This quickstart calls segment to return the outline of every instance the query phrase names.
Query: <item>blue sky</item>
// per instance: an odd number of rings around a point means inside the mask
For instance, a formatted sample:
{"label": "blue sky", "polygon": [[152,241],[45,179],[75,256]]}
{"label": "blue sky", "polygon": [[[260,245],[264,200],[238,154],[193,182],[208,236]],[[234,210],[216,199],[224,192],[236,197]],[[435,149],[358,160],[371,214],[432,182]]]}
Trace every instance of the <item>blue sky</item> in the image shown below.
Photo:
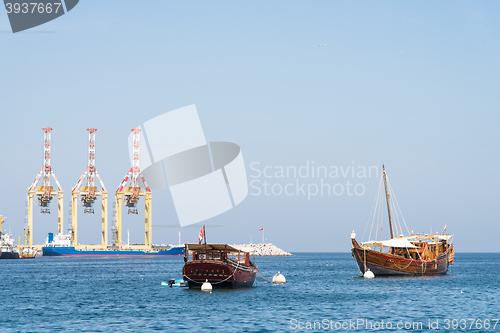
{"label": "blue sky", "polygon": [[[58,19],[22,33],[11,34],[6,12],[0,14],[0,99],[2,151],[0,209],[15,237],[23,235],[26,191],[43,164],[43,126],[53,126],[52,166],[65,192],[65,229],[67,225],[69,194],[87,164],[87,127],[98,127],[96,142],[96,167],[109,191],[113,193],[129,167],[127,140],[130,129],[160,114],[195,103],[208,141],[229,141],[240,145],[250,181],[256,179],[250,165],[300,167],[308,162],[326,166],[378,166],[385,165],[407,223],[416,231],[442,230],[446,221],[449,232],[455,234],[456,251],[498,251],[497,236],[500,231],[497,209],[499,202],[500,64],[499,2],[441,1],[406,2],[394,1],[254,1],[250,2],[84,1]],[[207,221],[207,237],[210,242],[244,243],[261,241],[260,227],[264,227],[267,240],[288,251],[349,251],[351,230],[362,236],[378,186],[378,177],[362,178],[322,179],[332,185],[348,181],[365,186],[365,195],[318,196],[251,195],[233,210]],[[179,230],[183,241],[197,241],[199,226],[181,229],[168,191],[156,191],[153,198],[153,243],[177,243]],[[79,242],[99,243],[99,216],[85,216],[79,212]],[[47,232],[57,230],[55,202],[50,216],[35,215],[35,243],[43,242]],[[143,242],[143,217],[126,218],[123,229],[130,229],[131,242]],[[283,186],[298,179],[272,179],[268,181]],[[299,179],[312,184],[321,179]]]}

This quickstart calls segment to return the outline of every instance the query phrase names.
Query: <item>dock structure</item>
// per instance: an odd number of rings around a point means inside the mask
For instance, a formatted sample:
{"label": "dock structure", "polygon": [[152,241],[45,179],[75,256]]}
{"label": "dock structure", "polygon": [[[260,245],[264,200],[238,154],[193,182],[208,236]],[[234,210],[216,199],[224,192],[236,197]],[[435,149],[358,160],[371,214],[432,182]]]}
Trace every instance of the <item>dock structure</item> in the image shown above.
{"label": "dock structure", "polygon": [[[43,214],[50,213],[49,205],[54,195],[57,196],[58,206],[58,233],[62,233],[63,229],[63,191],[59,183],[51,166],[51,131],[54,129],[50,127],[44,127],[44,162],[43,166],[28,190],[28,212],[27,227],[25,230],[25,239],[27,239],[29,247],[41,248],[44,245],[33,245],[33,208],[35,195],[37,197],[40,208],[41,208],[40,213]],[[52,176],[57,186],[57,191],[49,183]],[[39,180],[43,175],[43,186],[37,186]]]}
{"label": "dock structure", "polygon": [[[108,232],[107,197],[108,193],[95,167],[95,134],[97,130],[96,128],[88,128],[89,136],[88,163],[86,168],[77,183],[72,189],[72,204],[71,239],[76,249],[88,247],[88,245],[78,245],[78,199],[80,196],[80,200],[84,208],[84,213],[89,213],[94,214],[94,203],[97,197],[101,197],[101,202],[102,206],[101,211],[101,245],[91,246],[95,249],[106,249],[107,247]],[[95,184],[95,180],[96,176],[100,186],[100,191]],[[81,187],[85,178],[86,180],[86,185]]]}
{"label": "dock structure", "polygon": [[[123,246],[122,235],[122,202],[128,209],[128,214],[138,214],[137,204],[141,196],[145,198],[145,241],[144,245],[135,245],[134,248],[139,249],[150,249],[152,246],[152,226],[151,222],[152,218],[152,204],[151,200],[152,194],[150,189],[140,169],[139,164],[140,127],[131,130],[133,134],[133,157],[132,166],[123,179],[116,191],[115,196],[115,207],[116,211],[113,229],[113,245],[120,248]],[[145,189],[141,188],[140,180],[142,180]],[[129,186],[125,185],[130,181]]]}

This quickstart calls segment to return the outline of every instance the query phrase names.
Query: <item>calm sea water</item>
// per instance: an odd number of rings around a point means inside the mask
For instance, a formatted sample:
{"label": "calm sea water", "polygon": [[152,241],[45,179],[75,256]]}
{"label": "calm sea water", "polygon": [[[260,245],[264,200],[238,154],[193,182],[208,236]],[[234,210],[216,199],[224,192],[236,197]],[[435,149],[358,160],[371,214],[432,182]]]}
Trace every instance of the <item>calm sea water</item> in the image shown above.
{"label": "calm sea water", "polygon": [[187,289],[162,287],[160,282],[173,278],[181,278],[182,258],[86,258],[42,257],[31,260],[2,260],[0,277],[2,310],[0,318],[0,332],[13,332],[76,331],[80,332],[161,331],[225,332],[344,331],[402,331],[419,332],[428,331],[431,324],[434,331],[449,331],[454,330],[484,332],[500,332],[500,323],[493,327],[500,316],[500,254],[483,253],[477,254],[457,253],[454,264],[446,276],[435,277],[362,279],[349,253],[299,253],[295,257],[281,258],[254,258],[262,275],[269,277],[280,271],[287,279],[286,285],[273,285],[259,277],[253,288],[237,290],[216,290],[210,293]]}

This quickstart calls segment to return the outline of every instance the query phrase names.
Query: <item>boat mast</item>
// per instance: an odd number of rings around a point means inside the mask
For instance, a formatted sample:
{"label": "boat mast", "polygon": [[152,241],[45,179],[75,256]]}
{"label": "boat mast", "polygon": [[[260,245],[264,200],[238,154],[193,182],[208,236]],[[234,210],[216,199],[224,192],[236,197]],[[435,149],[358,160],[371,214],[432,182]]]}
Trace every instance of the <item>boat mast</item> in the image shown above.
{"label": "boat mast", "polygon": [[206,236],[205,225],[203,225],[203,235],[204,239],[205,251],[205,258],[208,259],[207,247]]}
{"label": "boat mast", "polygon": [[383,175],[385,187],[386,198],[388,213],[388,217],[389,221],[391,240],[393,237],[393,233],[390,208],[389,200],[389,196],[387,184],[386,174],[384,164],[383,166]]}

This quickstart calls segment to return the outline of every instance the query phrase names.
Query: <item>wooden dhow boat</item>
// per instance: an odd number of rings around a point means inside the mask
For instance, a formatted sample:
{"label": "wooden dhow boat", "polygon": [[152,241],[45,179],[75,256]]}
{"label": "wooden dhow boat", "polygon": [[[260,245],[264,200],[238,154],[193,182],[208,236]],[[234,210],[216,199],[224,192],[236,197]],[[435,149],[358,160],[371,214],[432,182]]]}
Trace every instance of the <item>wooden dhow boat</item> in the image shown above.
{"label": "wooden dhow boat", "polygon": [[[393,224],[392,215],[402,218],[406,227],[402,214],[398,215],[396,210],[397,202],[389,193],[387,176],[384,165],[382,177],[385,191],[385,200],[387,205],[390,236],[390,240],[382,240],[382,227],[379,240],[357,243],[354,231],[351,235],[352,247],[352,255],[363,275],[369,270],[376,276],[395,276],[399,275],[416,276],[441,275],[447,273],[448,267],[454,263],[453,236],[446,234],[446,224],[442,233],[418,234],[408,232],[410,236],[403,236],[401,225]],[[378,195],[376,202],[381,209],[382,203],[382,195]],[[399,237],[394,237],[393,228],[401,232]],[[377,209],[375,207],[371,231],[374,225]],[[377,223],[375,239],[377,239],[379,221]]]}
{"label": "wooden dhow boat", "polygon": [[184,259],[185,263],[182,270],[183,279],[187,281],[190,288],[200,288],[203,283],[207,281],[215,288],[228,288],[251,287],[255,281],[258,270],[257,266],[250,260],[249,252],[245,252],[226,244],[207,244],[205,236],[205,244],[185,244],[185,254]]}

